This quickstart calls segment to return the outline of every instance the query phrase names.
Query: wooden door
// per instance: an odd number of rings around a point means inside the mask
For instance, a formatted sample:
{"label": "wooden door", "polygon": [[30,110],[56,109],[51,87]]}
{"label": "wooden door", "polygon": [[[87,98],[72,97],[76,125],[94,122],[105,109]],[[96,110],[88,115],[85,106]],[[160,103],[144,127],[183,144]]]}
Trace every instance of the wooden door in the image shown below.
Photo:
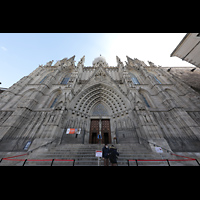
{"label": "wooden door", "polygon": [[105,143],[110,144],[111,142],[111,135],[110,124],[110,120],[108,119],[104,119],[100,120],[102,121],[102,128],[101,132],[102,136],[102,143],[105,144]]}
{"label": "wooden door", "polygon": [[90,128],[90,132],[89,143],[92,144],[97,144],[99,140],[98,141],[97,137],[99,133],[99,119],[92,119],[91,122]]}

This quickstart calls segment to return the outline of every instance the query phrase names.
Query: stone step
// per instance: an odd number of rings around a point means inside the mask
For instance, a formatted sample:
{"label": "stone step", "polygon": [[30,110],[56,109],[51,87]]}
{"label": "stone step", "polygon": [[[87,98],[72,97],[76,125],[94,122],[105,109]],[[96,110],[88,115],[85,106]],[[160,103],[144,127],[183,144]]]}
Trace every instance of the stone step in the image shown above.
{"label": "stone step", "polygon": [[[59,156],[61,157],[47,156],[49,157],[40,157],[36,159],[67,159],[74,160],[74,159],[77,160],[98,160],[98,158],[96,157],[84,156],[86,157],[78,156],[65,157],[61,156],[63,157]],[[124,157],[120,157],[119,156],[118,161],[130,160],[139,159],[149,160],[160,159],[169,159],[169,157],[157,158],[159,157],[150,157],[136,156],[132,157],[134,156],[128,156]],[[30,159],[34,159],[36,158],[28,158]]]}
{"label": "stone step", "polygon": [[[165,161],[147,161],[149,162],[142,161],[138,161],[138,166],[168,166],[168,163]],[[76,160],[74,164],[74,166],[98,166],[98,160]],[[182,162],[176,161],[177,162],[169,161],[171,167],[172,166],[198,166],[197,162],[193,161],[186,161]],[[27,161],[25,164],[25,166],[50,166],[52,162],[53,161],[42,161],[44,162],[37,161],[39,162],[33,161]],[[12,161],[3,161],[0,166],[8,166],[6,165],[13,166],[22,166],[24,162],[25,161],[20,161],[16,162]],[[73,162],[59,161],[54,161],[53,164],[53,166],[73,166]],[[118,166],[128,166],[128,164],[127,160],[118,160]],[[136,166],[136,162],[135,161],[131,162],[130,160],[129,165],[130,166]],[[103,160],[100,161],[100,166],[103,166]]]}
{"label": "stone step", "polygon": [[[83,144],[62,144],[62,145],[51,147],[53,146],[47,147],[43,147],[39,149],[34,151],[28,155],[23,157],[18,158],[25,159],[50,159],[50,161],[27,161],[26,166],[51,166],[51,159],[68,159],[72,160],[75,159],[75,166],[98,166],[98,159],[95,155],[95,151],[103,149],[103,145],[95,144],[91,144],[87,145]],[[162,156],[158,154],[138,143],[136,144],[116,144],[115,146],[118,150],[119,154],[118,161],[118,166],[127,166],[128,164],[127,160],[148,160],[173,159],[177,159],[177,157],[173,156],[168,153],[163,153]],[[169,164],[165,161],[159,161],[155,162],[151,161],[148,162],[144,161],[138,161],[139,166],[165,166]],[[3,160],[0,165],[22,165],[24,161],[20,162],[9,161]],[[72,166],[74,162],[58,161],[54,161],[55,166],[61,165],[62,166]],[[184,165],[184,163],[178,162],[174,163],[170,162],[171,165]],[[136,162],[129,161],[129,166],[136,166]],[[103,159],[101,159],[101,164],[103,167]],[[186,164],[191,165],[191,162],[185,163]],[[14,155],[18,155],[15,152]],[[14,154],[10,154],[11,156]]]}

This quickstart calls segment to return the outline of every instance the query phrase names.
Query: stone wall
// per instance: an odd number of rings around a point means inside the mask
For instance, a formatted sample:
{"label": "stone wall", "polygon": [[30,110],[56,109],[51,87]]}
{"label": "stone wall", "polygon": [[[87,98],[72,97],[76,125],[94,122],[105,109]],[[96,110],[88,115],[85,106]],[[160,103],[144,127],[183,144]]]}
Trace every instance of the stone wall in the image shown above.
{"label": "stone wall", "polygon": [[[89,143],[90,125],[91,119],[98,118],[110,119],[111,135],[111,143],[115,142],[114,138],[118,137],[118,142],[132,142],[155,141],[169,147],[174,151],[200,151],[200,94],[191,88],[190,85],[198,91],[199,86],[199,82],[193,81],[198,79],[200,68],[191,73],[191,68],[170,68],[172,69],[155,66],[151,61],[148,66],[141,60],[128,58],[125,66],[117,56],[117,67],[109,67],[104,60],[100,59],[90,67],[84,66],[84,56],[78,63],[76,67],[74,63],[74,57],[68,59],[65,58],[52,65],[52,60],[43,66],[40,66],[30,74],[24,77],[0,95],[0,151],[6,151],[13,150],[18,151],[22,151],[27,142],[31,141],[31,148],[36,147],[50,141],[54,141],[56,145],[63,143]],[[66,128],[82,128],[81,136],[76,137],[64,135]],[[98,116],[94,111],[97,105],[102,105],[106,111],[100,112]],[[64,77],[71,77],[68,81],[62,84]]]}

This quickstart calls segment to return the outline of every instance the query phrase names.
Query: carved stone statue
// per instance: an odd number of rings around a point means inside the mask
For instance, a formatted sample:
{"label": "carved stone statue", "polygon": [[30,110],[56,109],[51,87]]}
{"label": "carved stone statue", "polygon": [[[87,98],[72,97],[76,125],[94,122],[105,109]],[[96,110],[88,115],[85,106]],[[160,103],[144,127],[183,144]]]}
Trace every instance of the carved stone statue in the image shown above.
{"label": "carved stone statue", "polygon": [[53,62],[55,61],[53,60],[48,62],[47,62],[45,66],[47,67],[51,67]]}
{"label": "carved stone statue", "polygon": [[149,61],[148,62],[151,68],[152,67],[156,67],[156,66],[153,62]]}

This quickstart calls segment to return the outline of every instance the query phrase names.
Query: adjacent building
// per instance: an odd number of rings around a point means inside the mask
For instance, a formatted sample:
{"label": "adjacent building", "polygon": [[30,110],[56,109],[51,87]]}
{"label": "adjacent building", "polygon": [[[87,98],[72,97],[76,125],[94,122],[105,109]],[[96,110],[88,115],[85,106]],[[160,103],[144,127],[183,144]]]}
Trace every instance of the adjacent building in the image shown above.
{"label": "adjacent building", "polygon": [[176,56],[200,68],[200,33],[187,33],[184,37],[180,42],[173,52],[171,53],[171,57],[174,56]]}

